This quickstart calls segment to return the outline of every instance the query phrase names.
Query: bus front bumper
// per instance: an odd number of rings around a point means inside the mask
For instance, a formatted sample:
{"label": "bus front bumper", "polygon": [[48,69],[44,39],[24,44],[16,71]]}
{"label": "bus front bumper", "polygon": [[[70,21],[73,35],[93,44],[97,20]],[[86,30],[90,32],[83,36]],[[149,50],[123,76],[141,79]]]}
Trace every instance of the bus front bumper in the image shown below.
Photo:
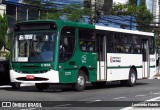
{"label": "bus front bumper", "polygon": [[11,82],[15,82],[26,83],[59,83],[59,72],[54,70],[51,70],[45,73],[38,73],[34,74],[24,73],[19,73],[13,70],[10,70],[10,78]]}

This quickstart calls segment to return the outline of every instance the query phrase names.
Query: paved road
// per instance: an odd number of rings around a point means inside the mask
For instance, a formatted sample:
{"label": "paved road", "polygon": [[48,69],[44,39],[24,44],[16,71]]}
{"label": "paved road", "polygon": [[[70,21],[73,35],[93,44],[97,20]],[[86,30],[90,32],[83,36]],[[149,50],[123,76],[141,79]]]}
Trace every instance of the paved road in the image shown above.
{"label": "paved road", "polygon": [[[134,109],[138,109],[134,107],[129,107],[122,101],[127,101],[127,103],[133,102],[133,104],[146,101],[147,100],[160,101],[160,80],[158,79],[152,79],[154,80],[148,79],[150,80],[141,80],[137,81],[137,85],[134,87],[125,87],[116,82],[112,83],[108,83],[105,87],[97,88],[94,87],[90,84],[88,84],[86,89],[82,92],[77,92],[73,90],[70,86],[61,86],[55,85],[57,86],[50,85],[49,89],[42,91],[44,92],[40,92],[33,86],[24,86],[19,90],[14,90],[9,86],[0,86],[0,101],[18,101],[23,104],[27,103],[27,104],[32,101],[55,101],[53,102],[42,102],[42,106],[51,106],[49,107],[35,108],[31,106],[29,107],[13,108],[0,108],[0,109],[4,110],[8,109],[9,110],[11,109],[16,110],[54,110],[52,109],[59,110],[86,110],[84,109],[91,110],[98,110],[96,109],[102,110],[106,110],[110,109],[113,110],[117,110],[121,109],[123,110]],[[105,107],[107,103],[110,103],[117,107]],[[99,106],[103,106],[104,107],[99,107]],[[156,108],[156,109],[160,109],[160,108]],[[19,102],[14,102],[17,103]],[[116,105],[119,104],[118,106]]]}

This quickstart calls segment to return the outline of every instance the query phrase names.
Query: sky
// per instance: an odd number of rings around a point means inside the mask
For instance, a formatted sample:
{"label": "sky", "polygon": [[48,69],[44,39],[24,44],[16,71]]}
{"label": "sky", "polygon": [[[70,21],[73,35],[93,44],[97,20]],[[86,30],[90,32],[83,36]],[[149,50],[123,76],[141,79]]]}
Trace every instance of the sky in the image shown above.
{"label": "sky", "polygon": [[42,2],[47,2],[45,1],[52,2],[58,4],[65,4],[63,5],[68,4],[74,3],[78,4],[82,4],[83,2],[83,0],[42,0]]}
{"label": "sky", "polygon": [[129,0],[113,0],[113,2],[118,4],[119,3],[124,4]]}

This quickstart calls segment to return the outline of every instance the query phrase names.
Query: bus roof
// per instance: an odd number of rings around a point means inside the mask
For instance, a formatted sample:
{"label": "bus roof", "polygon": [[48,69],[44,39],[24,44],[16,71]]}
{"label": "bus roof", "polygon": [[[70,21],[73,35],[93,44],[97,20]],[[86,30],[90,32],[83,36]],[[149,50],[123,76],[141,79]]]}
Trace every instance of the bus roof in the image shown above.
{"label": "bus roof", "polygon": [[96,24],[95,28],[99,30],[103,30],[115,32],[125,33],[132,34],[142,35],[147,36],[154,36],[154,33],[149,32],[145,32],[133,30],[129,30],[117,28],[110,27],[102,26],[97,26]]}
{"label": "bus roof", "polygon": [[66,21],[60,20],[53,20],[48,19],[44,20],[33,20],[25,21],[17,23],[18,24],[22,24],[20,23],[24,24],[23,23],[27,24],[32,23],[39,23],[48,22],[49,23],[54,22],[58,25],[63,26],[71,26],[75,27],[84,28],[95,29],[95,26],[90,24],[81,23],[75,22]]}
{"label": "bus roof", "polygon": [[36,23],[41,22],[55,22],[60,25],[67,26],[71,26],[75,27],[84,28],[94,29],[107,31],[116,32],[124,33],[133,34],[148,36],[154,36],[154,33],[149,32],[145,32],[133,30],[129,30],[117,28],[109,27],[105,26],[101,26],[88,24],[73,22],[68,21],[56,20],[32,20],[30,21],[19,22],[22,23],[34,23],[38,22]]}

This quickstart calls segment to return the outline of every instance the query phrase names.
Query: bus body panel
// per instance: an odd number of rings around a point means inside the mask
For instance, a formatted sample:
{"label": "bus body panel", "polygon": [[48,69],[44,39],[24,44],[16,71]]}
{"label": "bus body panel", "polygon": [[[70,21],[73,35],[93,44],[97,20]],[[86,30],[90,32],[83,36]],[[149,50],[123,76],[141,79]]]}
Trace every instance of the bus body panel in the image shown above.
{"label": "bus body panel", "polygon": [[142,78],[142,55],[140,54],[121,54],[115,53],[111,54],[113,53],[108,53],[107,56],[107,64],[108,62],[107,67],[108,69],[107,74],[108,72],[107,77],[107,81],[122,80],[127,80],[129,76],[129,72],[131,67],[134,66],[135,66],[135,67],[137,70],[137,76],[138,74],[137,78],[139,78],[137,79]]}
{"label": "bus body panel", "polygon": [[88,76],[90,77],[87,79],[91,82],[93,82],[97,81],[97,65],[96,63],[97,55],[96,53],[92,53],[82,52],[77,49],[77,50],[73,56],[70,60],[63,63],[60,63],[59,66],[60,67],[62,68],[59,68],[60,76],[60,83],[75,83],[77,79],[78,73],[79,70],[81,69],[83,69],[81,70],[86,69],[87,72],[88,70]]}
{"label": "bus body panel", "polygon": [[156,54],[152,54],[154,55],[150,55],[150,65],[149,66],[150,70],[150,74],[149,79],[151,79],[155,78],[156,70]]}

